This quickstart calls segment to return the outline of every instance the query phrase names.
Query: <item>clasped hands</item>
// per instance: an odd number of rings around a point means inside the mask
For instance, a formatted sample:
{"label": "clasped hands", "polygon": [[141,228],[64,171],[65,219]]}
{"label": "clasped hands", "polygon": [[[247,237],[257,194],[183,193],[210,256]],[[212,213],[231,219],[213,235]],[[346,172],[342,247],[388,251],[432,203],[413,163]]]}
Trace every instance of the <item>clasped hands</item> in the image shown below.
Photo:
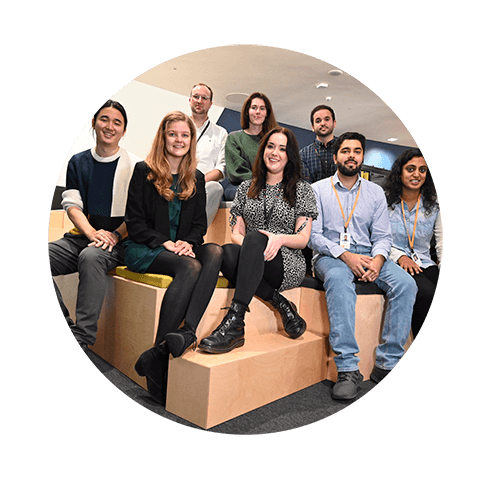
{"label": "clasped hands", "polygon": [[179,240],[175,242],[168,240],[163,245],[167,250],[172,252],[179,256],[185,255],[190,257],[195,258],[195,254],[193,251],[193,246],[189,243],[185,241]]}
{"label": "clasped hands", "polygon": [[111,252],[116,244],[120,241],[119,236],[112,232],[107,231],[102,229],[96,230],[91,234],[88,237],[91,242],[87,246],[94,246],[98,248],[102,248],[104,250],[108,249],[109,252]]}
{"label": "clasped hands", "polygon": [[376,280],[385,261],[383,255],[377,255],[373,258],[369,256],[361,254],[358,254],[346,251],[339,258],[344,261],[358,279],[365,282],[372,282]]}

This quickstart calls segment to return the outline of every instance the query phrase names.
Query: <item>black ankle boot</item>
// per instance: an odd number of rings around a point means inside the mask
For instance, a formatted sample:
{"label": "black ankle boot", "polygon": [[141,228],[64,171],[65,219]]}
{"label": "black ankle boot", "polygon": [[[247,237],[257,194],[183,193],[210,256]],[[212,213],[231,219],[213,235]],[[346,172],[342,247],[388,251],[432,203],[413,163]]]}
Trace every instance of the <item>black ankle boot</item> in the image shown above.
{"label": "black ankle boot", "polygon": [[203,339],[197,348],[209,353],[227,353],[235,348],[243,346],[245,342],[244,334],[244,316],[246,311],[248,311],[248,307],[233,301],[228,312],[218,327],[213,331],[211,335]]}
{"label": "black ankle boot", "polygon": [[168,363],[169,353],[164,340],[163,342],[141,354],[134,367],[139,376],[147,376],[147,385],[149,392],[154,399],[161,404],[165,406],[166,398],[166,394],[168,367]]}
{"label": "black ankle boot", "polygon": [[281,315],[285,331],[293,339],[300,337],[306,331],[306,323],[302,317],[298,313],[295,304],[289,301],[279,293],[276,290],[273,297],[269,302]]}
{"label": "black ankle boot", "polygon": [[[166,335],[165,339],[168,349],[174,358],[181,356],[190,345],[196,343],[197,338],[192,328],[187,325],[185,325],[174,332],[170,333]],[[195,350],[196,345],[194,345]]]}

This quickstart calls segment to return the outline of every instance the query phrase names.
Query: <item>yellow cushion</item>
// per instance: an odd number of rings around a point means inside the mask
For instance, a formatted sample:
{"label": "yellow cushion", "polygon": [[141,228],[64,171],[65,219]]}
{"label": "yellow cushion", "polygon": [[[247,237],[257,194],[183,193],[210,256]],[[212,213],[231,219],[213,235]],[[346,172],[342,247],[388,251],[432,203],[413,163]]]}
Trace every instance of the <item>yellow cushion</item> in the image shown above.
{"label": "yellow cushion", "polygon": [[[116,275],[135,281],[146,284],[154,286],[160,288],[167,288],[173,280],[172,277],[166,275],[146,273],[143,274],[130,271],[126,266],[118,266],[115,271]],[[229,284],[227,279],[220,275],[217,281],[216,288],[228,288]]]}

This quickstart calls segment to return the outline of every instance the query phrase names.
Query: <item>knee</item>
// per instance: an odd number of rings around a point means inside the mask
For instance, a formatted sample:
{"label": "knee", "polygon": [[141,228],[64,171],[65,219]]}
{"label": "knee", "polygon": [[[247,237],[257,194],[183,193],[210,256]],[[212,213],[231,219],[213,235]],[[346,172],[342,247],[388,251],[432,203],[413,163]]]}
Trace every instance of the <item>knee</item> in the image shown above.
{"label": "knee", "polygon": [[266,246],[268,242],[268,237],[264,234],[258,231],[250,231],[245,234],[243,245],[247,244],[248,245],[262,245]]}
{"label": "knee", "polygon": [[330,287],[347,288],[351,287],[354,290],[353,282],[354,278],[350,269],[345,267],[343,263],[338,263],[342,261],[335,261],[332,259],[327,259],[327,261],[322,263],[315,267],[315,274],[317,277],[322,279],[326,288]]}
{"label": "knee", "polygon": [[207,199],[212,199],[219,204],[223,198],[224,190],[222,186],[219,182],[215,181],[211,181],[206,183],[206,191]]}
{"label": "knee", "polygon": [[[397,281],[392,286],[392,296],[401,296],[415,300],[417,295],[418,289],[417,285],[413,277],[403,269],[399,268],[397,274]],[[387,296],[390,296],[388,290],[387,292]]]}
{"label": "knee", "polygon": [[80,253],[78,257],[78,265],[79,271],[84,267],[88,268],[91,267],[102,268],[106,268],[106,263],[104,257],[104,252],[102,249],[94,247],[85,247]]}
{"label": "knee", "polygon": [[222,260],[224,252],[223,248],[217,244],[214,243],[204,244],[207,254],[207,258],[209,263],[218,263],[220,264]]}
{"label": "knee", "polygon": [[202,265],[199,260],[189,257],[188,258],[187,263],[187,267],[184,272],[186,277],[190,277],[196,281],[196,280],[200,274],[202,267]]}
{"label": "knee", "polygon": [[214,256],[223,255],[223,248],[217,244],[215,243],[207,243],[209,244],[205,244],[205,248],[206,248],[208,253],[210,256]]}
{"label": "knee", "polygon": [[328,288],[332,287],[340,290],[346,293],[349,288],[353,293],[355,290],[354,283],[352,278],[345,274],[344,270],[340,268],[332,268],[326,273],[324,281],[325,287]]}

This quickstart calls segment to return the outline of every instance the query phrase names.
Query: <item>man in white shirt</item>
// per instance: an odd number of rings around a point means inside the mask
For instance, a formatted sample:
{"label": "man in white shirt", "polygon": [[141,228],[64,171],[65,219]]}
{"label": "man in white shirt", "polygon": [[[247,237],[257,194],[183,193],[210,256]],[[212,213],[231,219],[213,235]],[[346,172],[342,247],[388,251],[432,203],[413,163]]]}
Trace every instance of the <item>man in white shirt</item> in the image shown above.
{"label": "man in white shirt", "polygon": [[225,147],[226,139],[228,134],[226,130],[212,122],[208,117],[208,112],[212,105],[213,101],[213,90],[202,82],[193,87],[190,95],[189,102],[192,114],[191,117],[197,129],[197,168],[205,175],[206,189],[206,204],[207,224],[210,225],[214,218],[217,212],[223,196],[223,187],[219,182],[224,178],[225,172]]}

